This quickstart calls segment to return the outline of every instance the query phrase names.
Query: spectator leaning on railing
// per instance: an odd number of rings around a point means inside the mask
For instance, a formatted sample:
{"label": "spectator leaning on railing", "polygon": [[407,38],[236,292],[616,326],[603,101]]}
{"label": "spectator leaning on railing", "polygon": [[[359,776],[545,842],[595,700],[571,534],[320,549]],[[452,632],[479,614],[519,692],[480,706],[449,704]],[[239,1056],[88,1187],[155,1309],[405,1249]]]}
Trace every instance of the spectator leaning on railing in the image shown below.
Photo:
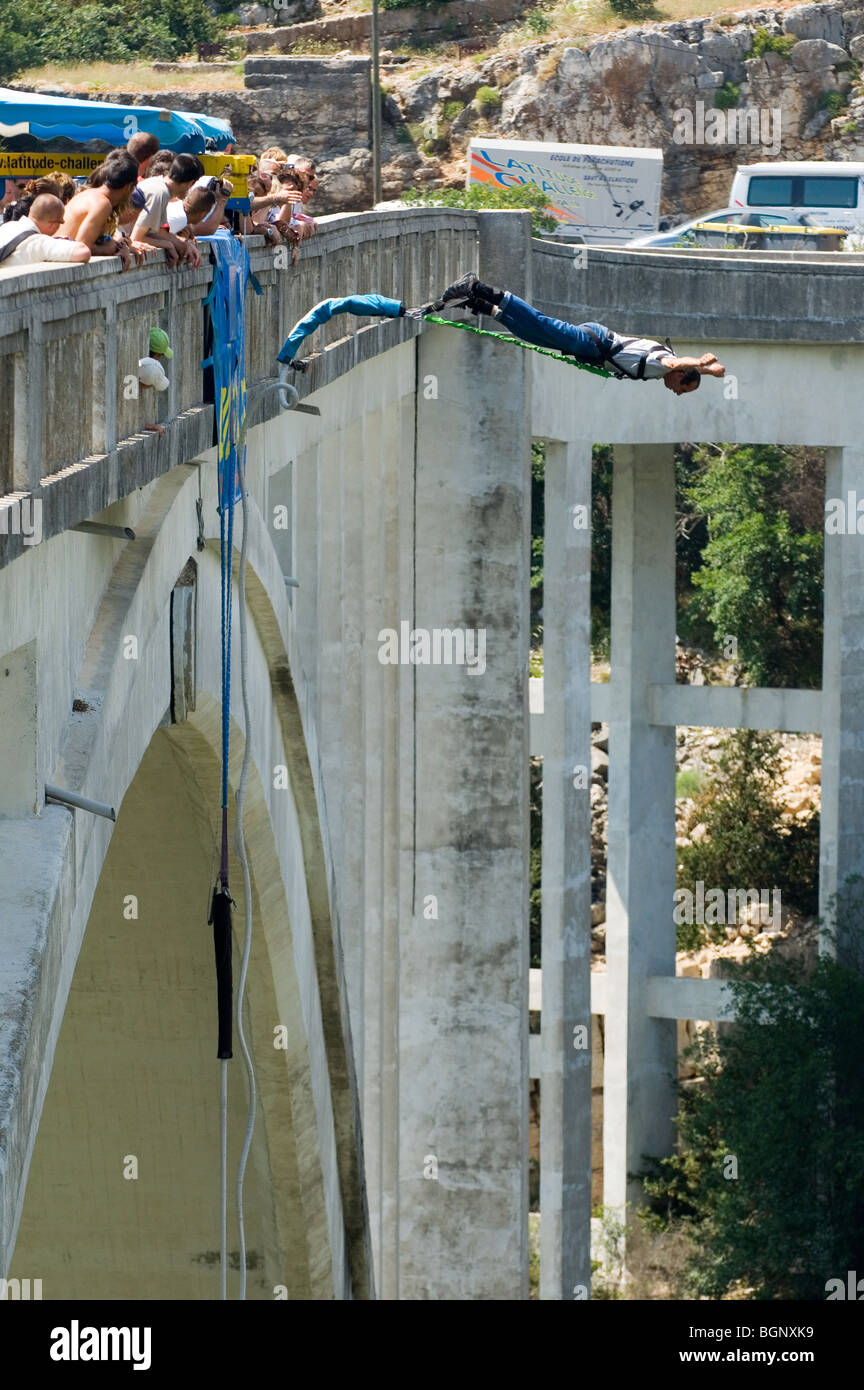
{"label": "spectator leaning on railing", "polygon": [[137,162],[139,178],[143,178],[154,171],[150,168],[153,160],[160,148],[160,143],[158,137],[147,132],[139,131],[131,136],[126,146],[126,152]]}
{"label": "spectator leaning on railing", "polygon": [[304,237],[312,235],[317,230],[317,224],[314,218],[302,211],[302,207],[311,202],[319,185],[318,175],[312,160],[292,153],[287,159],[285,165],[286,171],[292,171],[299,177],[301,188],[301,209],[294,214],[292,222],[301,226],[301,232]]}
{"label": "spectator leaning on railing", "polygon": [[116,224],[117,209],[128,199],[136,185],[137,165],[132,157],[123,152],[105,161],[101,171],[101,181],[84,189],[73,197],[67,205],[61,229],[62,234],[88,246],[93,255],[118,255],[124,269],[140,258],[122,238],[110,235]]}
{"label": "spectator leaning on railing", "polygon": [[172,199],[167,208],[167,229],[176,236],[187,237],[194,235],[205,236],[212,235],[224,221],[226,205],[233,191],[232,183],[205,175],[196,182],[183,200]]}
{"label": "spectator leaning on railing", "polygon": [[64,216],[64,205],[58,197],[42,192],[34,198],[27,214],[16,220],[11,220],[0,226],[0,269],[46,261],[84,262],[89,261],[91,254],[89,247],[81,241],[62,239],[56,235]]}
{"label": "spectator leaning on railing", "polygon": [[287,223],[280,224],[280,209],[286,201],[286,196],[268,168],[259,168],[258,172],[249,175],[248,184],[250,195],[250,214],[246,217],[244,229],[246,234],[261,234],[270,245],[280,245],[284,240],[296,245],[300,239],[299,231],[290,228]]}
{"label": "spectator leaning on railing", "polygon": [[180,154],[175,156],[167,175],[158,175],[142,180],[139,187],[145,198],[145,208],[139,213],[131,232],[132,245],[143,250],[153,247],[165,250],[169,265],[175,265],[184,262],[196,267],[201,263],[200,252],[193,239],[185,240],[167,230],[167,216],[168,206],[172,199],[184,200],[192,186],[205,173],[200,160],[194,155]]}

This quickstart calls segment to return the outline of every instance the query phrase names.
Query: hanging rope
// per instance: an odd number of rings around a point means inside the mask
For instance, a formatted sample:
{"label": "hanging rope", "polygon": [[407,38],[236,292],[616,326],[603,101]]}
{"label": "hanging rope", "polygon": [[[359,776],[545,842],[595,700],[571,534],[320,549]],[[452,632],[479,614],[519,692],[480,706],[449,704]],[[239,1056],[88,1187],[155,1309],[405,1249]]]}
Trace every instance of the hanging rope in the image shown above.
{"label": "hanging rope", "polygon": [[613,374],[606,369],[578,361],[574,358],[524,341],[506,334],[482,329],[466,323],[446,319],[433,315],[426,315],[425,321],[439,324],[447,327],[460,329],[515,345],[602,377],[610,378]]}
{"label": "hanging rope", "polygon": [[247,1073],[249,1096],[247,1125],[236,1179],[236,1201],[240,1270],[240,1300],[246,1299],[246,1250],[243,1193],[245,1172],[253,1135],[256,1111],[256,1087],[253,1062],[244,1030],[243,1013],[245,990],[252,940],[252,896],[251,877],[245,842],[244,821],[245,790],[251,758],[251,715],[248,693],[248,652],[246,598],[246,570],[249,526],[248,517],[248,500],[244,466],[245,426],[237,450],[237,465],[243,520],[243,532],[240,552],[238,586],[241,690],[244,719],[244,756],[236,793],[235,850],[242,869],[244,909],[244,943],[237,996],[236,1013],[237,1028]]}
{"label": "hanging rope", "polygon": [[228,1251],[227,1246],[228,1098],[228,1061],[232,1056],[232,1012],[233,996],[231,900],[229,887],[228,824],[227,813],[230,740],[230,669],[231,647],[233,519],[234,513],[234,460],[226,463],[220,499],[221,658],[222,730],[221,837],[219,881],[213,891],[210,918],[212,924],[217,981],[218,1057],[220,1063],[220,1300],[227,1300]]}

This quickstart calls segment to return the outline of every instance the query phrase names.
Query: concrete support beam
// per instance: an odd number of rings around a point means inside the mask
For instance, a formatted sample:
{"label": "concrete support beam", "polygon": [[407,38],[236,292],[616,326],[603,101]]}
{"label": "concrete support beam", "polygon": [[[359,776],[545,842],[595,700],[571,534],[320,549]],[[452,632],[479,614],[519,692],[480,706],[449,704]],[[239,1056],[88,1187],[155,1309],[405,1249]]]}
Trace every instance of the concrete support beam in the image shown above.
{"label": "concrete support beam", "polygon": [[[826,475],[826,501],[842,500],[846,518],[846,534],[825,534],[824,617],[822,699],[824,704],[821,805],[820,916],[837,927],[837,952],[861,962],[861,947],[855,950],[848,931],[860,917],[861,884],[849,884],[850,879],[864,875],[864,839],[860,833],[864,818],[864,537],[857,532],[856,500],[864,497],[864,447],[827,450]],[[825,948],[833,949],[826,937]]]}
{"label": "concrete support beam", "polygon": [[651,722],[657,725],[767,730],[787,732],[819,732],[822,727],[822,696],[821,691],[666,684],[650,687]]}
{"label": "concrete support beam", "polygon": [[416,441],[415,629],[485,630],[485,671],[457,664],[413,665],[415,727],[406,729],[400,755],[414,762],[416,782],[414,813],[415,883],[413,919],[403,918],[399,971],[400,1299],[510,1300],[527,1298],[528,1147],[528,707],[530,509],[528,377],[524,361],[505,346],[441,329],[425,333],[419,341]]}
{"label": "concrete support beam", "polygon": [[646,978],[644,991],[645,1009],[650,1017],[662,1019],[693,1019],[703,1021],[729,1021],[735,1018],[735,1006],[726,982],[719,979],[703,979],[691,977],[663,977],[655,976]]}
{"label": "concrete support beam", "polygon": [[629,1176],[644,1169],[644,1156],[668,1154],[673,1147],[677,1050],[675,1021],[648,1016],[645,995],[647,977],[675,975],[675,935],[672,911],[675,882],[675,730],[651,725],[650,686],[674,681],[675,629],[674,457],[670,445],[616,447],[613,487],[611,670],[614,684],[609,739],[609,799],[607,925],[607,989],[615,1006],[606,1016],[604,1095],[604,1204],[623,1213],[627,1203],[638,1201],[641,1189]]}
{"label": "concrete support beam", "polygon": [[540,1205],[541,1209],[540,1297],[546,1301],[587,1297],[590,1290],[591,1129],[590,872],[590,723],[591,443],[548,443],[546,457],[544,575],[544,721],[542,891],[543,1020],[542,1036]]}
{"label": "concrete support beam", "polygon": [[530,301],[532,292],[531,213],[514,211],[495,211],[484,214],[479,220],[479,271],[481,279],[488,284],[511,291],[519,297]]}

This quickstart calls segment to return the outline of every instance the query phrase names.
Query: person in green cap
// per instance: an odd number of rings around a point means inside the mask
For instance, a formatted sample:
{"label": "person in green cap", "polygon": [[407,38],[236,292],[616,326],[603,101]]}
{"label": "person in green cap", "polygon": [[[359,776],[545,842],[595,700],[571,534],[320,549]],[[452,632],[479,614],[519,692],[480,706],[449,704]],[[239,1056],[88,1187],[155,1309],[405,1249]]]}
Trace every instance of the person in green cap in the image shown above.
{"label": "person in green cap", "polygon": [[151,327],[149,334],[149,341],[150,357],[172,359],[174,354],[165,331],[157,327]]}

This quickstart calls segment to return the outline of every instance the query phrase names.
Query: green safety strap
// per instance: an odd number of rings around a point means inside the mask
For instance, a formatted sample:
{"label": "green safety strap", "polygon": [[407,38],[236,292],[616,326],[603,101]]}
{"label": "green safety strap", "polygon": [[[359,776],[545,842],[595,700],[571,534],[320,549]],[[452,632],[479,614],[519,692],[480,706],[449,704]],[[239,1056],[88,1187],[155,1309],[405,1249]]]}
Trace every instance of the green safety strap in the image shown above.
{"label": "green safety strap", "polygon": [[424,321],[460,329],[510,343],[603,377],[610,378],[613,374],[608,370],[575,360],[573,357],[534,345],[506,334],[481,329],[466,323],[449,320],[433,315],[427,315]]}

